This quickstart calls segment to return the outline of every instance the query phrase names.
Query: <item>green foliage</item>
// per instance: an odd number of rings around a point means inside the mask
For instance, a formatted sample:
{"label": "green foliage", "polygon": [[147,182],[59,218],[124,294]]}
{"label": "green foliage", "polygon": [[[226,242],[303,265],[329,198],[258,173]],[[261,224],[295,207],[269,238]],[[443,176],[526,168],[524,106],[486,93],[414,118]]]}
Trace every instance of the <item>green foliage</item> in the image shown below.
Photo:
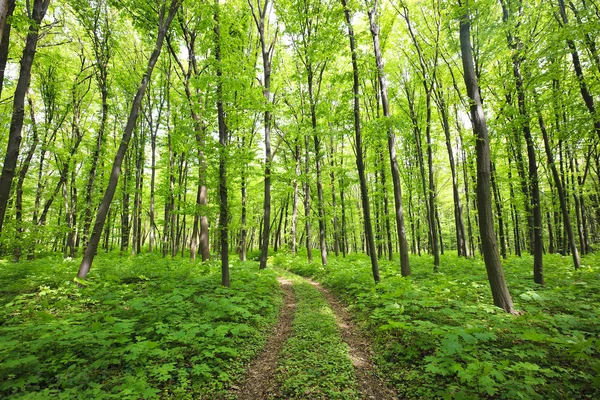
{"label": "green foliage", "polygon": [[335,316],[321,293],[315,288],[304,280],[291,278],[295,280],[294,286],[297,302],[292,335],[287,341],[281,354],[278,379],[280,383],[282,393],[286,399],[359,399],[354,377],[353,365],[348,357],[348,350],[347,346],[340,337]]}
{"label": "green foliage", "polygon": [[68,280],[77,268],[73,261],[62,262],[48,259],[18,265],[9,263],[0,264],[2,297],[7,302],[0,311],[0,360],[0,398],[159,398],[210,398],[225,393],[232,381],[244,372],[244,365],[263,344],[267,330],[274,322],[281,303],[278,285],[272,272],[259,272],[255,263],[233,264],[231,289],[221,288],[219,270],[216,265],[192,263],[186,260],[165,260],[152,255],[134,258],[100,257],[84,287],[79,287]]}
{"label": "green foliage", "polygon": [[[546,256],[544,261],[547,277],[546,287],[534,286],[531,280],[531,257],[511,258],[504,263],[507,280],[517,307],[523,315],[512,316],[493,306],[482,261],[446,256],[442,258],[441,273],[430,273],[430,257],[410,259],[414,275],[407,279],[400,276],[398,262],[381,262],[382,282],[377,285],[373,283],[368,259],[364,256],[331,259],[327,267],[280,255],[274,262],[299,274],[316,278],[351,306],[355,315],[374,338],[380,367],[391,379],[402,398],[436,398],[459,399],[490,398],[526,399],[567,398],[597,398],[600,394],[600,355],[599,324],[600,285],[596,268],[585,266],[578,272],[574,271],[568,257]],[[597,256],[593,255],[583,259],[583,264],[596,265]]]}

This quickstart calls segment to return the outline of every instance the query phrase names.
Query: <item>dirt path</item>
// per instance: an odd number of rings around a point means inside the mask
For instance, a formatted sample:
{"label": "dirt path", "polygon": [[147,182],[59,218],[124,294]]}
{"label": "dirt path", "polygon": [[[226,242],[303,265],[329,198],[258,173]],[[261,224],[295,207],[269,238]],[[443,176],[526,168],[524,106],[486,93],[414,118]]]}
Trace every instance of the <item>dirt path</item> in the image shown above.
{"label": "dirt path", "polygon": [[274,398],[280,394],[275,379],[278,357],[282,349],[284,344],[291,332],[295,306],[295,296],[292,287],[292,282],[279,277],[278,280],[284,293],[284,302],[282,307],[279,321],[261,353],[248,369],[248,374],[246,382],[236,391],[239,400],[258,400]]}
{"label": "dirt path", "polygon": [[364,336],[353,322],[348,312],[345,308],[334,295],[330,293],[318,283],[307,279],[315,287],[324,295],[327,301],[335,313],[343,340],[348,344],[350,357],[354,366],[357,382],[359,386],[362,399],[391,400],[399,399],[394,392],[388,387],[386,383],[375,374],[376,369],[373,360],[373,354],[369,340]]}

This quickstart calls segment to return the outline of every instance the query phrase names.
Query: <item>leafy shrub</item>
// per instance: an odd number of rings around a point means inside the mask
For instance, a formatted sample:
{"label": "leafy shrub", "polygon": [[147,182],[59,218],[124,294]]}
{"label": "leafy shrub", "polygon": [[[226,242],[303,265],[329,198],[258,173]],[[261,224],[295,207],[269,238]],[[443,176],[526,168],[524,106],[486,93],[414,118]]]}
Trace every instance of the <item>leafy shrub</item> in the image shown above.
{"label": "leafy shrub", "polygon": [[597,265],[598,256],[592,255],[583,259],[584,268],[575,272],[568,257],[549,255],[545,256],[546,287],[532,283],[532,257],[510,258],[504,264],[508,283],[517,308],[524,312],[516,318],[493,306],[484,266],[481,260],[444,255],[439,273],[433,273],[431,257],[411,257],[412,277],[404,278],[399,275],[399,262],[381,261],[382,282],[375,286],[371,276],[369,259],[361,255],[352,255],[344,259],[331,257],[327,267],[288,256],[276,257],[275,262],[296,273],[316,278],[348,304],[356,317],[374,338],[380,367],[394,383],[401,397],[409,399],[426,398],[466,399],[483,398],[528,399],[565,398],[600,398],[600,286],[598,270],[589,265]]}
{"label": "leafy shrub", "polygon": [[218,265],[191,263],[187,260],[167,260],[151,255],[132,258],[98,257],[84,289],[71,282],[77,266],[74,261],[61,262],[49,259],[26,263],[0,265],[1,280],[12,282],[4,286],[2,296],[8,302],[0,311],[0,397],[15,398],[101,398],[130,399],[168,397],[187,398],[214,398],[225,393],[231,382],[244,372],[244,365],[263,344],[269,327],[274,323],[281,303],[279,287],[271,271],[258,272],[256,263],[233,264],[231,289],[221,288]]}

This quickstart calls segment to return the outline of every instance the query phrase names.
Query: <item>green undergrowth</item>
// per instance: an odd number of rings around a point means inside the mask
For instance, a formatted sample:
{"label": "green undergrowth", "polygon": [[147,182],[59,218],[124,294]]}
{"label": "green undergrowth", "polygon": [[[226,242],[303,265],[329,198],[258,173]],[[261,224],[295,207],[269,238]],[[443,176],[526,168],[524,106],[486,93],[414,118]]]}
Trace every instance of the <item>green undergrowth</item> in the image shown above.
{"label": "green undergrowth", "polygon": [[244,365],[264,344],[266,336],[275,322],[281,305],[281,293],[274,273],[270,271],[259,272],[257,263],[234,263],[231,267],[231,289],[220,287],[220,270],[217,264],[193,262],[182,259],[165,259],[152,255],[125,257],[111,255],[97,257],[84,288],[73,284],[79,261],[46,259],[30,262],[0,263],[0,398],[44,399],[48,398],[83,399],[215,398],[226,397],[229,386],[244,373]]}
{"label": "green undergrowth", "polygon": [[600,398],[600,283],[599,256],[591,255],[583,258],[583,268],[574,272],[569,256],[549,255],[544,258],[546,283],[544,287],[534,284],[532,277],[532,257],[510,258],[503,263],[508,284],[517,308],[523,312],[520,316],[510,315],[493,306],[484,266],[481,260],[470,260],[447,255],[442,257],[440,273],[433,273],[431,257],[411,257],[412,277],[404,278],[399,275],[399,262],[381,261],[382,282],[377,285],[373,283],[369,259],[365,256],[331,257],[328,267],[280,254],[275,260],[276,264],[300,275],[312,277],[321,282],[349,306],[355,317],[374,339],[379,367],[394,384],[401,398],[412,399],[436,398],[455,399],[595,399]]}
{"label": "green undergrowth", "polygon": [[341,338],[334,313],[321,293],[314,287],[303,279],[286,274],[286,278],[293,281],[293,286],[296,297],[296,308],[294,318],[292,334],[285,344],[280,357],[277,377],[284,399],[358,399],[353,366],[348,356],[348,347]]}

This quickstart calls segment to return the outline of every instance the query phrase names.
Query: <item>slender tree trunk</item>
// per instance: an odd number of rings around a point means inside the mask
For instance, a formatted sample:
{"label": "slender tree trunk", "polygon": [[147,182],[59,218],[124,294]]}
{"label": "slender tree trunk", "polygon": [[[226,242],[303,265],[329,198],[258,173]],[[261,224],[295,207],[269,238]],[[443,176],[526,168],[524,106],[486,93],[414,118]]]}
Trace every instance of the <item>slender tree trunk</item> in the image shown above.
{"label": "slender tree trunk", "polygon": [[3,86],[5,71],[9,53],[10,39],[11,27],[10,18],[12,17],[15,7],[15,0],[2,0],[0,3],[2,6],[0,9],[0,98],[1,98]]}
{"label": "slender tree trunk", "polygon": [[494,163],[492,161],[491,168],[491,184],[493,195],[498,221],[498,230],[500,241],[500,253],[502,258],[506,259],[507,255],[507,249],[504,228],[504,216],[503,211],[502,200],[499,188],[497,184],[497,177]]}
{"label": "slender tree trunk", "polygon": [[108,116],[108,97],[107,80],[100,81],[101,90],[102,110],[101,121],[96,140],[96,146],[92,155],[92,165],[89,174],[88,181],[86,186],[85,207],[84,220],[83,243],[84,247],[87,246],[87,239],[89,236],[92,220],[93,202],[93,196],[95,188],[95,184],[99,160],[105,133]]}
{"label": "slender tree trunk", "polygon": [[151,170],[150,193],[150,199],[149,212],[150,224],[149,247],[149,252],[153,253],[156,239],[155,212],[155,190],[156,168],[156,148],[157,130],[154,130],[151,125],[150,130],[151,128]]}
{"label": "slender tree trunk", "polygon": [[514,234],[515,254],[519,257],[521,257],[521,248],[520,225],[520,221],[518,213],[516,208],[516,204],[514,190],[512,184],[512,169],[510,160],[510,156],[508,159],[508,176],[510,199],[511,213],[513,221]]}
{"label": "slender tree trunk", "polygon": [[[347,255],[349,247],[347,231],[347,222],[345,204],[345,191],[343,170],[343,158],[342,156],[340,168],[342,176],[340,178],[339,183],[340,191],[341,213],[341,234],[342,254],[344,258]],[[342,149],[341,154],[343,154],[343,141],[342,144]]]}
{"label": "slender tree trunk", "polygon": [[474,134],[478,137],[476,142],[477,164],[477,192],[480,233],[485,264],[495,305],[510,313],[515,313],[512,300],[505,279],[501,262],[498,251],[494,228],[490,187],[491,174],[490,167],[490,152],[486,121],[481,100],[479,87],[474,68],[470,34],[470,21],[468,15],[464,15],[460,21],[460,41],[465,84],[471,103],[470,108]]}
{"label": "slender tree trunk", "polygon": [[130,225],[129,214],[129,201],[130,197],[129,190],[129,181],[131,177],[132,168],[131,167],[131,155],[128,153],[126,153],[125,158],[125,171],[124,176],[122,182],[122,194],[121,225],[121,237],[120,248],[121,252],[127,251],[129,244]]}
{"label": "slender tree trunk", "polygon": [[292,254],[296,254],[297,250],[297,227],[298,207],[299,197],[298,178],[301,174],[301,155],[300,146],[298,142],[296,142],[294,152],[295,150],[295,175],[293,181],[293,199],[291,228],[292,244]]}
{"label": "slender tree trunk", "polygon": [[[570,34],[568,30],[565,30],[568,34],[566,41],[572,56],[572,60],[576,76],[579,83],[580,92],[586,106],[593,119],[594,129],[600,139],[600,116],[596,113],[593,95],[590,93],[586,83],[578,51],[574,40],[570,38]],[[568,25],[568,20],[566,12],[564,0],[558,0],[560,15],[563,28]]]}
{"label": "slender tree trunk", "polygon": [[[241,203],[242,207],[241,214],[241,223],[240,246],[240,261],[246,261],[247,255],[246,243],[247,241],[247,187],[246,166],[244,165],[241,172]],[[244,146],[245,139],[242,139],[242,146]]]}
{"label": "slender tree trunk", "polygon": [[[35,111],[33,102],[30,96],[28,97],[28,101],[30,108],[30,113],[32,129],[32,135],[30,147],[26,156],[20,167],[16,188],[15,214],[17,231],[17,237],[21,238],[24,230],[22,224],[23,220],[22,216],[23,206],[23,185],[26,177],[39,140],[37,125],[35,117]],[[19,261],[21,254],[21,246],[18,240],[18,242],[14,249],[14,257],[15,263]]]}
{"label": "slender tree trunk", "polygon": [[263,205],[264,221],[263,233],[261,242],[260,269],[266,268],[267,263],[270,233],[271,205],[271,165],[272,161],[271,146],[271,113],[269,110],[269,105],[271,101],[271,65],[276,35],[275,36],[272,43],[267,43],[265,24],[268,24],[269,0],[264,0],[264,4],[258,3],[258,9],[256,10],[251,0],[248,1],[259,35],[260,43],[262,51],[263,71],[263,94],[265,98],[264,125],[265,160],[264,169],[264,201]]}
{"label": "slender tree trunk", "polygon": [[371,223],[371,219],[369,201],[363,156],[362,139],[361,135],[360,116],[359,77],[356,46],[354,32],[351,21],[351,17],[346,0],[341,0],[342,7],[344,8],[344,12],[350,45],[353,73],[353,84],[354,106],[353,110],[354,116],[356,161],[359,177],[362,207],[365,231],[368,246],[372,269],[373,277],[376,283],[380,281],[378,262],[376,255],[375,245]]}
{"label": "slender tree trunk", "polygon": [[309,178],[310,167],[309,160],[309,137],[305,132],[304,136],[305,142],[305,150],[304,187],[304,198],[305,220],[305,236],[308,262],[312,262],[311,230],[311,224],[310,220],[311,210],[310,185]]}
{"label": "slender tree trunk", "polygon": [[318,217],[319,221],[319,241],[322,265],[327,265],[326,232],[324,207],[323,188],[321,175],[322,173],[320,139],[317,130],[316,107],[313,91],[313,72],[312,67],[309,63],[307,66],[308,86],[308,90],[310,106],[311,119],[311,123],[313,135],[315,154],[316,176]]}
{"label": "slender tree trunk", "polygon": [[114,160],[108,186],[97,213],[96,219],[91,236],[78,272],[78,277],[84,279],[89,272],[100,241],[101,235],[111,203],[115,193],[119,177],[121,166],[131,138],[132,133],[136,123],[143,97],[149,82],[155,65],[159,57],[166,34],[171,22],[179,7],[181,0],[171,0],[167,11],[167,5],[163,4],[160,11],[159,26],[155,47],[148,61],[148,65],[132,104],[131,110],[128,119],[119,147]]}
{"label": "slender tree trunk", "polygon": [[[390,124],[388,131],[388,149],[391,168],[392,180],[394,190],[395,212],[396,222],[398,238],[400,246],[400,264],[402,276],[409,276],[411,273],[408,255],[408,243],[406,237],[402,199],[400,176],[399,168],[396,153],[396,137]],[[379,27],[375,21],[377,1],[375,7],[368,12],[376,62],[381,99],[384,116],[389,119],[390,115],[387,88],[387,83],[385,77],[383,57],[381,52],[379,40]],[[358,97],[358,88],[354,96]]]}
{"label": "slender tree trunk", "polygon": [[32,22],[28,30],[25,46],[22,55],[18,80],[13,97],[13,101],[12,114],[6,151],[0,178],[0,232],[1,234],[9,197],[14,176],[20,149],[22,126],[23,128],[25,101],[25,96],[30,84],[31,70],[37,46],[39,35],[40,24],[46,13],[50,0],[34,0],[33,7],[30,11]]}
{"label": "slender tree trunk", "polygon": [[333,246],[336,257],[339,256],[339,231],[338,226],[337,207],[337,203],[335,187],[335,162],[334,153],[335,155],[333,140],[333,134],[330,137],[330,170],[331,188],[332,198],[333,220],[333,234],[334,240]]}
{"label": "slender tree trunk", "polygon": [[451,172],[452,185],[453,193],[454,213],[457,249],[458,256],[467,256],[466,245],[465,230],[462,213],[462,208],[460,200],[456,168],[451,140],[450,127],[448,116],[448,109],[440,83],[437,84],[438,89],[434,93],[436,96],[436,100],[441,118],[442,126],[444,131],[446,144]]}
{"label": "slender tree trunk", "polygon": [[223,104],[223,91],[221,58],[219,0],[215,0],[214,22],[215,44],[215,57],[217,64],[217,104],[219,139],[219,185],[220,207],[219,227],[220,233],[221,263],[221,274],[222,280],[221,284],[226,287],[230,287],[229,264],[229,258],[228,221],[229,217],[228,202],[227,177],[227,163],[228,153],[227,149],[228,135]]}
{"label": "slender tree trunk", "polygon": [[[532,235],[531,249],[534,256],[534,282],[540,284],[544,284],[543,268],[542,259],[543,254],[542,229],[542,215],[540,207],[539,181],[534,143],[529,124],[529,117],[526,106],[525,92],[523,79],[521,69],[521,65],[524,60],[522,52],[522,44],[519,37],[513,33],[513,29],[509,29],[507,33],[507,41],[510,48],[512,49],[513,75],[516,87],[518,108],[520,116],[521,126],[525,138],[528,158],[528,169],[530,188]],[[510,5],[505,2],[510,0],[502,0],[503,18],[504,23],[511,23]],[[519,0],[519,17],[522,13],[522,5]]]}

